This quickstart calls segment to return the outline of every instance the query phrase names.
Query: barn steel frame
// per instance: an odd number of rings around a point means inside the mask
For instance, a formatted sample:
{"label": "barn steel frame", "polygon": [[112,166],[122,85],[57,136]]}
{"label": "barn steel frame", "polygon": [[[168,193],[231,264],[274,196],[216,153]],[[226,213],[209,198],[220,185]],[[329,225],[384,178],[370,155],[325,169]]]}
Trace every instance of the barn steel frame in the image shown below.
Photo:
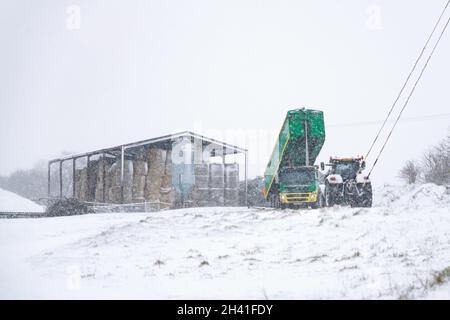
{"label": "barn steel frame", "polygon": [[[142,148],[155,147],[159,147],[167,150],[171,149],[173,141],[182,138],[188,138],[193,142],[196,140],[202,142],[202,149],[208,146],[213,148],[212,153],[218,151],[217,154],[223,157],[225,163],[225,156],[235,154],[244,154],[245,169],[244,167],[245,191],[245,196],[246,204],[248,204],[248,150],[243,148],[197,134],[189,131],[177,133],[154,138],[97,150],[62,157],[53,159],[48,162],[48,198],[51,199],[51,173],[52,165],[59,164],[59,198],[63,198],[63,162],[72,162],[72,196],[75,197],[75,190],[76,186],[75,177],[76,164],[79,159],[85,158],[87,167],[88,167],[92,157],[97,156],[110,156],[121,160],[121,174],[120,178],[122,189],[122,200],[123,198],[124,174],[124,160],[128,159],[133,160]],[[89,182],[89,170],[87,170],[88,180]]]}

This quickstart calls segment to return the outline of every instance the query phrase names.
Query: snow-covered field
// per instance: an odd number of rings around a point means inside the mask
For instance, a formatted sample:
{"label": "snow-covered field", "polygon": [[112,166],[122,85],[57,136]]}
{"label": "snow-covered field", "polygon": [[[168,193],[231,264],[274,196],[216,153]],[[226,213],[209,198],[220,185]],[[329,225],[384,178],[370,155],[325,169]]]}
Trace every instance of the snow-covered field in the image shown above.
{"label": "snow-covered field", "polygon": [[314,210],[290,210],[280,211],[240,208],[210,208],[184,209],[152,213],[120,213],[34,219],[0,219],[0,298],[93,298],[214,299],[218,298],[255,299],[304,299],[353,298],[357,299],[400,298],[450,298],[450,268],[450,247],[450,190],[432,185],[397,187],[385,186],[376,193],[375,208],[365,209],[339,207]]}

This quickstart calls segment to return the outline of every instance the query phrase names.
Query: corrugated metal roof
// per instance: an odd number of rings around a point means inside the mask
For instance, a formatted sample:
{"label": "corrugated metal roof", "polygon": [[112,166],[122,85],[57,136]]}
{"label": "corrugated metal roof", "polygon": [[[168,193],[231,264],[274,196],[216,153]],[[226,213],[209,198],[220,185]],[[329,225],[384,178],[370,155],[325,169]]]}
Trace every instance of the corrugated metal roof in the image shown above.
{"label": "corrugated metal roof", "polygon": [[171,142],[177,139],[186,137],[199,140],[205,145],[216,145],[218,149],[223,149],[225,154],[247,153],[249,150],[223,142],[188,131],[177,133],[163,136],[145,140],[135,142],[116,146],[108,148],[104,148],[88,152],[70,155],[50,160],[49,163],[64,161],[84,157],[102,154],[109,154],[117,157],[121,155],[122,150],[129,155],[133,155],[133,149],[144,147],[149,147],[153,145],[163,145],[165,142],[170,149],[171,147]]}

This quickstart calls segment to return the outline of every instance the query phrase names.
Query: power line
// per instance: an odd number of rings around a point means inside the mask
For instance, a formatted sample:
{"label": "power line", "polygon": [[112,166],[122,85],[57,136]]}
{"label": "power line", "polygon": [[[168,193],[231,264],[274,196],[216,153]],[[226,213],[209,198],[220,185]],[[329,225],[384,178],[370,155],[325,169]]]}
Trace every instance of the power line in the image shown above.
{"label": "power line", "polygon": [[[444,119],[450,118],[450,113],[446,113],[444,114],[440,114],[428,115],[413,117],[409,117],[401,119],[400,122],[426,121]],[[351,127],[375,125],[382,123],[384,123],[384,120],[376,120],[374,121],[366,121],[356,122],[342,123],[327,125],[327,128]],[[394,120],[389,120],[385,123],[390,123],[396,121]]]}
{"label": "power line", "polygon": [[450,17],[449,17],[442,31],[439,36],[439,37],[425,63],[416,81],[401,110],[384,143],[373,165],[368,175],[368,177],[369,177],[377,163],[386,145],[390,138],[392,133],[400,118],[402,114],[409,102],[411,97],[413,94],[418,84],[434,53],[441,39],[447,28],[450,21]]}
{"label": "power line", "polygon": [[439,18],[435,24],[433,29],[426,42],[414,64],[401,89],[393,103],[388,113],[388,114],[373,141],[365,157],[366,161],[379,136],[396,105],[400,98],[410,79],[417,66],[423,55],[430,41],[446,10],[450,2],[450,0],[448,0]]}

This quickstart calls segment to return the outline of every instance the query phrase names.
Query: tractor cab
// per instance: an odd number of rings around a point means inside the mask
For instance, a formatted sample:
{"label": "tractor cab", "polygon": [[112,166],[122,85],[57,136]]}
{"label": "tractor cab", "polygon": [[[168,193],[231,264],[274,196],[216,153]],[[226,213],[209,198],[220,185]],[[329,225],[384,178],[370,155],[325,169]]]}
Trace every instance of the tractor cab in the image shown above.
{"label": "tractor cab", "polygon": [[354,157],[344,158],[330,157],[330,163],[326,165],[331,167],[327,175],[332,174],[336,174],[341,176],[345,180],[351,179],[355,179],[358,174],[360,174],[365,167],[365,162],[362,157]]}

